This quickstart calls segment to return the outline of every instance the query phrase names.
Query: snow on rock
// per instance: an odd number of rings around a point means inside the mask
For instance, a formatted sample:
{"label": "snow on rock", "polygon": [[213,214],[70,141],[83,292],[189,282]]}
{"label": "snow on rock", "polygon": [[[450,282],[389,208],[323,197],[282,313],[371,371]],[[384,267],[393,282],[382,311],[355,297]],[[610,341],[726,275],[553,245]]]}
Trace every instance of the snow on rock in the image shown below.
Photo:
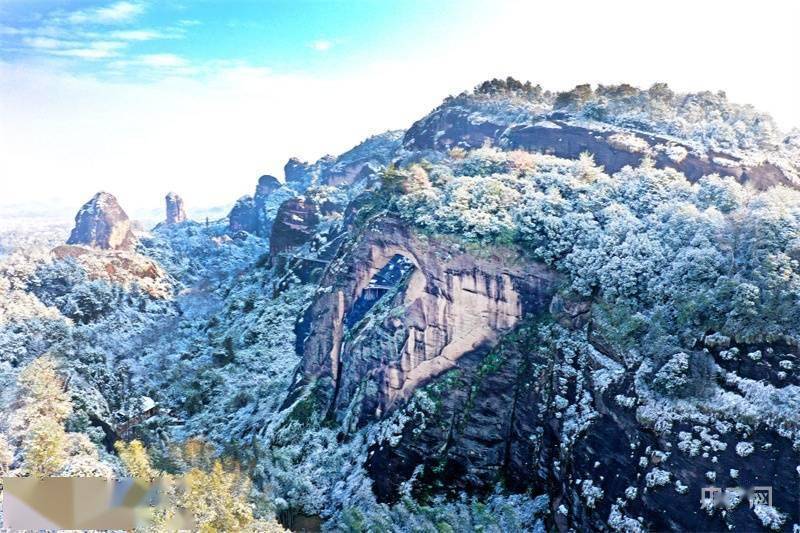
{"label": "snow on rock", "polygon": [[127,215],[114,196],[106,192],[98,192],[94,197],[81,207],[75,218],[75,225],[66,244],[83,245],[103,249],[110,249],[133,250],[137,240],[131,229],[131,223]]}

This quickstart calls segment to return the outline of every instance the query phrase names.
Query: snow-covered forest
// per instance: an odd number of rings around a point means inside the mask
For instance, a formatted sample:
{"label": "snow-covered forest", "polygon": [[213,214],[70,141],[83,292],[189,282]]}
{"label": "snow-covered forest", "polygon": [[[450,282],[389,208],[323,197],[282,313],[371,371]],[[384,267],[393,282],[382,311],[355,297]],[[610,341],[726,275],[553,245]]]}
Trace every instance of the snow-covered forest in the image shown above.
{"label": "snow-covered forest", "polygon": [[[189,509],[209,531],[268,531],[291,527],[345,531],[764,530],[800,531],[800,133],[781,133],[768,116],[716,93],[677,94],[661,83],[644,90],[625,85],[556,93],[510,79],[486,81],[472,92],[450,97],[406,131],[380,134],[339,156],[311,163],[289,160],[284,178],[261,179],[254,195],[240,199],[230,217],[204,223],[189,220],[138,231],[131,249],[66,244],[68,228],[47,226],[0,231],[0,413],[0,473],[6,476],[188,477],[190,489],[172,498],[175,508]],[[723,487],[773,486],[772,502],[750,505],[732,490],[724,506],[700,505],[700,488],[712,484]],[[396,263],[395,254],[407,261],[398,275],[386,274]]]}

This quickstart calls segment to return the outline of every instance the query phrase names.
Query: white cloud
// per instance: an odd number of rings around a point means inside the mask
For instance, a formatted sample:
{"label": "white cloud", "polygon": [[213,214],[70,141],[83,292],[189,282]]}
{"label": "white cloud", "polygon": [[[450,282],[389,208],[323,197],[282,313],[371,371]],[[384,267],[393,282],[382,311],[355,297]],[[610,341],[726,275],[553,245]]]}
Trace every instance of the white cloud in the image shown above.
{"label": "white cloud", "polygon": [[50,49],[56,49],[69,47],[75,45],[75,43],[68,41],[46,37],[26,37],[22,39],[22,43],[27,46],[33,48],[49,50]]}
{"label": "white cloud", "polygon": [[5,25],[0,25],[0,35],[23,35],[29,32],[25,29],[21,28],[17,28]]}
{"label": "white cloud", "polygon": [[[121,22],[132,20],[144,10],[143,4],[136,2],[120,1],[104,7],[69,12],[57,11],[41,17],[41,25],[28,27],[14,27],[0,24],[0,36],[7,35],[20,47],[26,49],[34,57],[41,60],[48,56],[56,56],[91,60],[121,58],[123,49],[134,43],[146,41],[185,38],[187,30],[184,26],[177,25],[160,28],[132,28],[122,29],[98,27],[98,24]],[[149,66],[172,66],[185,65],[184,61],[171,54],[157,53],[145,58],[137,64]],[[127,62],[132,65],[138,62]]]}
{"label": "white cloud", "polygon": [[187,65],[187,61],[178,55],[166,53],[162,53],[160,54],[149,54],[140,56],[136,62],[145,66],[160,67],[181,67]]}
{"label": "white cloud", "polygon": [[311,43],[310,46],[313,49],[319,52],[325,52],[329,50],[333,47],[333,43],[328,40],[316,40]]}
{"label": "white cloud", "polygon": [[66,21],[76,24],[111,24],[131,21],[144,12],[144,8],[143,4],[123,0],[114,3],[107,6],[93,9],[73,11],[66,16]]}
{"label": "white cloud", "polygon": [[139,30],[132,30],[114,31],[109,33],[108,36],[115,39],[119,39],[129,41],[145,41],[159,39],[170,38],[167,34],[154,30],[146,30],[143,29]]}
{"label": "white cloud", "polygon": [[89,59],[93,60],[110,58],[115,57],[118,55],[114,50],[102,48],[73,48],[69,49],[52,50],[51,54],[66,57],[70,57],[84,59]]}
{"label": "white cloud", "polygon": [[63,40],[46,37],[26,37],[21,40],[23,44],[44,53],[66,57],[71,57],[87,59],[102,59],[116,56],[118,51],[126,47],[127,43],[120,41],[106,41],[106,40],[83,42]]}
{"label": "white cloud", "polygon": [[119,50],[126,47],[127,43],[119,41],[94,41],[89,43],[89,47],[93,49],[102,50],[109,50],[107,51],[115,50]]}

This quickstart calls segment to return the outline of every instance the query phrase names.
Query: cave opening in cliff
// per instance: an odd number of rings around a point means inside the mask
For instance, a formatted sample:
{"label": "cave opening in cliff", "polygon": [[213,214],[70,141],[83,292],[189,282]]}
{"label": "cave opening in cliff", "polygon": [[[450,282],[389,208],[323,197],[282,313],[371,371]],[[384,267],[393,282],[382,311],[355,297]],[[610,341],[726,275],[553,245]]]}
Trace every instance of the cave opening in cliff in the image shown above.
{"label": "cave opening in cliff", "polygon": [[361,321],[372,308],[388,293],[397,287],[415,267],[413,261],[401,254],[395,254],[370,280],[359,295],[345,318],[345,325],[349,329]]}

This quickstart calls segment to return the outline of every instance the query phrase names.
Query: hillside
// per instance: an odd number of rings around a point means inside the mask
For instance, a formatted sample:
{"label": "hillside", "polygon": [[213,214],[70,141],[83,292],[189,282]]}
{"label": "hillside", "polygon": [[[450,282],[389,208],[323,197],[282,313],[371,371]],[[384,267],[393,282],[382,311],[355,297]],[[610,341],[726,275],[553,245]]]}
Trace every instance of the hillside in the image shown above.
{"label": "hillside", "polygon": [[[25,407],[25,368],[47,358],[66,384],[72,412],[60,422],[70,443],[49,475],[128,475],[114,442],[139,440],[162,471],[181,472],[189,464],[174,457],[175,445],[201,438],[216,456],[236,460],[253,486],[247,500],[257,518],[334,531],[799,531],[800,512],[800,132],[781,133],[768,116],[716,93],[677,94],[661,83],[645,90],[625,85],[554,93],[510,78],[484,82],[471,92],[453,96],[406,129],[371,137],[344,154],[311,162],[289,159],[282,177],[262,176],[225,219],[198,224],[174,192],[167,196],[167,221],[146,232],[135,230],[114,197],[101,192],[80,210],[68,246],[19,235],[0,262],[0,403],[10,416],[0,422],[0,473],[30,474],[33,448],[27,435],[37,421]],[[702,504],[698,496],[708,486],[728,488],[720,505]],[[771,486],[771,501],[748,502],[747,488]]]}

